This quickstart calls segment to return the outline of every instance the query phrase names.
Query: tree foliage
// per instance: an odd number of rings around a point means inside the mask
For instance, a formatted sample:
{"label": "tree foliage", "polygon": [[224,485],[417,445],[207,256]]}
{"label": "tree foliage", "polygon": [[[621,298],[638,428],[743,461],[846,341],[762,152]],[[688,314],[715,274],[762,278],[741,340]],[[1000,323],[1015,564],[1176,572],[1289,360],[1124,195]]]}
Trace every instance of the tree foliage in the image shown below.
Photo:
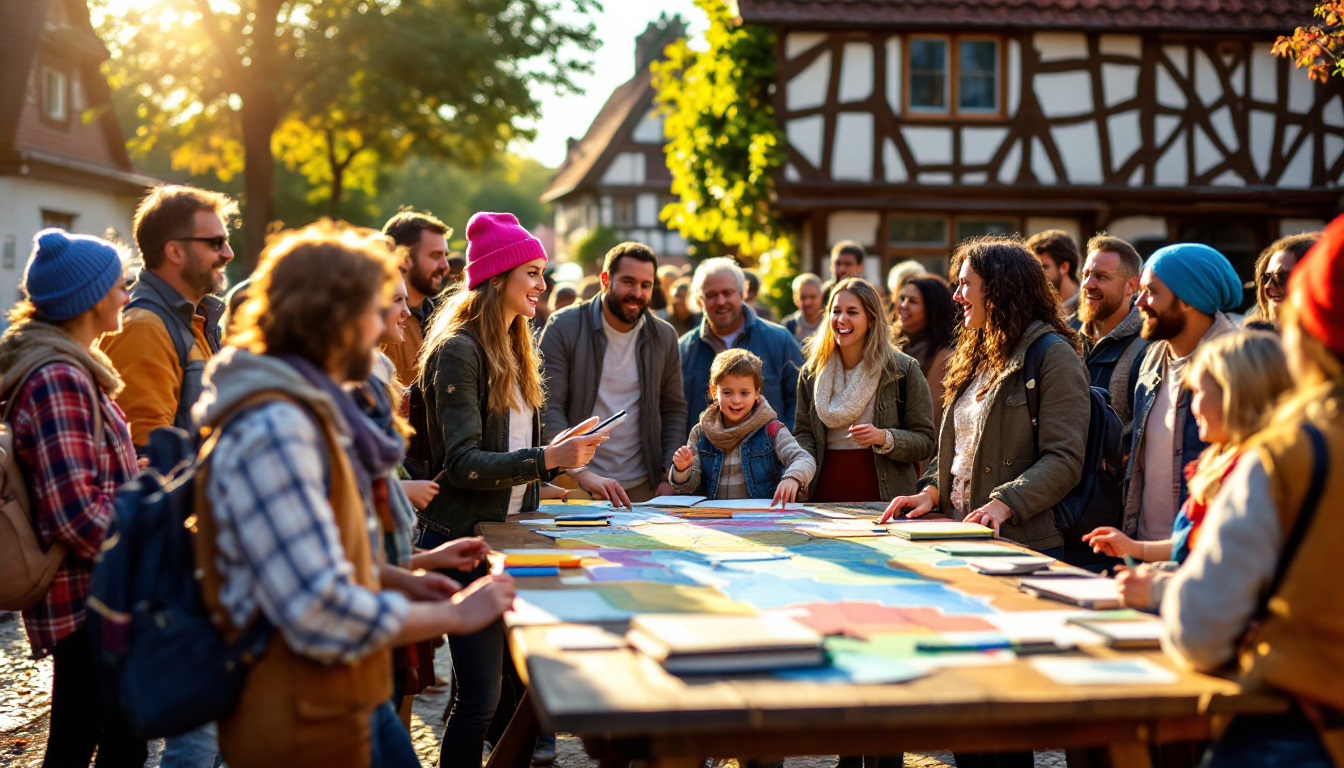
{"label": "tree foliage", "polygon": [[676,201],[665,207],[660,216],[688,240],[705,243],[716,253],[736,253],[749,264],[768,251],[793,252],[790,238],[773,210],[774,172],[782,163],[781,136],[772,105],[771,89],[775,73],[775,34],[769,28],[739,25],[724,0],[696,0],[696,4],[709,18],[704,51],[694,51],[685,39],[668,46],[665,61],[654,63],[654,83],[667,137],[666,155]]}
{"label": "tree foliage", "polygon": [[1325,83],[1331,75],[1344,75],[1344,44],[1344,0],[1322,0],[1315,6],[1313,16],[1321,22],[1297,28],[1291,36],[1279,36],[1272,49],[1274,55],[1292,59],[1298,68],[1306,68],[1310,79]]}
{"label": "tree foliage", "polygon": [[150,0],[115,14],[107,13],[107,0],[93,0],[100,34],[113,53],[108,76],[113,88],[130,92],[138,100],[132,151],[140,155],[166,143],[174,168],[197,175],[208,173],[225,182],[242,172],[249,258],[259,252],[266,224],[274,218],[275,158],[304,175],[334,211],[348,188],[371,191],[377,164],[396,163],[413,152],[470,167],[502,152],[513,138],[529,138],[534,131],[520,126],[540,116],[535,88],[574,89],[571,77],[591,66],[575,57],[596,47],[591,23],[572,23],[573,14],[601,8],[597,0]]}

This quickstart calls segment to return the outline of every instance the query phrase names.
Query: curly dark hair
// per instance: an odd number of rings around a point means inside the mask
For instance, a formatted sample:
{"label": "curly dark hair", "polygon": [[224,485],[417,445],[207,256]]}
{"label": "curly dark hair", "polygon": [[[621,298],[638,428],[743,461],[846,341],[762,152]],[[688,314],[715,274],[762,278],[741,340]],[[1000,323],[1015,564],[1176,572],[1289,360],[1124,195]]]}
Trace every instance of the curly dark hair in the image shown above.
{"label": "curly dark hair", "polygon": [[[946,280],[936,275],[926,275],[909,280],[905,285],[914,287],[923,296],[926,318],[926,335],[932,341],[933,349],[951,348],[955,346],[959,328],[958,319],[961,313],[952,298],[953,293]],[[897,326],[896,332],[897,340],[903,347],[911,340],[902,327]],[[894,299],[899,304],[899,296]]]}
{"label": "curly dark hair", "polygon": [[983,237],[962,241],[952,258],[950,274],[954,283],[958,282],[962,265],[969,260],[970,266],[982,279],[986,321],[983,327],[975,329],[962,328],[945,380],[944,405],[953,404],[980,370],[990,370],[996,377],[1004,371],[1022,335],[1036,320],[1044,323],[1081,353],[1081,338],[1065,322],[1058,294],[1046,279],[1040,263],[1020,238]]}

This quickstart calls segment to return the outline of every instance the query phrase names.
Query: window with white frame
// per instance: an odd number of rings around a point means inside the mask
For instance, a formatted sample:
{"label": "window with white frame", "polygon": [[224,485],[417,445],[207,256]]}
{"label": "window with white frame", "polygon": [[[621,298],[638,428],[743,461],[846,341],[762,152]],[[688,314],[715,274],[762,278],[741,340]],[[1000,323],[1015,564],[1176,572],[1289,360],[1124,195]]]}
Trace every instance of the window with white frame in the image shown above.
{"label": "window with white frame", "polygon": [[42,115],[48,119],[62,122],[68,120],[68,82],[65,72],[51,67],[42,67]]}

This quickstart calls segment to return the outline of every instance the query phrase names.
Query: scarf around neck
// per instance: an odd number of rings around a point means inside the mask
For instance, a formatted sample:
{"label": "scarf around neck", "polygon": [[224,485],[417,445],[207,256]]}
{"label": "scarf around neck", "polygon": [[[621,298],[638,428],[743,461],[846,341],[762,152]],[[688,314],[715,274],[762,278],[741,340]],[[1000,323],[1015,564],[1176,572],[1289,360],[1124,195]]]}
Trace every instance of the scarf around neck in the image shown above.
{"label": "scarf around neck", "polygon": [[701,416],[700,425],[705,436],[714,447],[725,453],[734,449],[744,440],[758,429],[776,419],[778,415],[763,397],[758,397],[757,404],[743,421],[732,427],[724,427],[718,404],[711,404]]}
{"label": "scarf around neck", "polygon": [[103,352],[95,347],[86,349],[57,325],[37,320],[9,327],[0,337],[0,401],[7,401],[14,395],[11,391],[25,376],[45,364],[62,358],[79,365],[91,376],[100,389],[110,397],[118,395],[124,387],[123,382],[112,363]]}
{"label": "scarf around neck", "polygon": [[815,382],[814,403],[818,416],[827,427],[834,429],[849,427],[860,417],[875,395],[882,372],[882,366],[874,366],[865,360],[850,372],[847,381],[840,354],[836,352],[830,356]]}

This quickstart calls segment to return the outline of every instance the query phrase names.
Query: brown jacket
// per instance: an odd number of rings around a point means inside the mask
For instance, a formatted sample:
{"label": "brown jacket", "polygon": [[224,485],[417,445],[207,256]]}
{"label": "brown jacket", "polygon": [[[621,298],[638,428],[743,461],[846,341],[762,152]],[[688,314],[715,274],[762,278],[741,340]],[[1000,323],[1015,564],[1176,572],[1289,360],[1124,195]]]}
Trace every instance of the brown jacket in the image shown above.
{"label": "brown jacket", "polygon": [[[1080,482],[1090,416],[1089,379],[1081,357],[1065,343],[1052,344],[1042,358],[1040,380],[1039,448],[1028,412],[1022,368],[1031,342],[1052,330],[1040,321],[1033,323],[1020,338],[1003,374],[992,384],[987,396],[992,404],[985,412],[972,467],[968,507],[972,511],[997,498],[1012,510],[1012,516],[1000,531],[1003,537],[1038,550],[1062,546],[1063,541],[1055,526],[1053,507]],[[939,511],[960,520],[950,505],[951,468],[955,447],[955,414],[952,406],[944,407],[937,456],[931,460],[917,488],[932,486],[939,490]]]}
{"label": "brown jacket", "polygon": [[[231,768],[366,768],[371,760],[371,720],[373,710],[392,695],[391,650],[382,648],[353,662],[325,665],[291,651],[280,631],[274,632],[261,659],[252,667],[234,713],[218,722],[221,754]],[[327,447],[330,475],[329,499],[354,583],[377,592],[380,586],[369,538],[366,511],[335,425],[315,409]],[[196,561],[203,565],[202,592],[207,607],[223,626],[230,626],[218,596],[224,582],[217,568],[216,533],[206,493],[208,461],[196,481],[196,509],[206,511],[200,515],[201,529],[196,538]],[[249,404],[281,397],[263,394],[232,409],[236,414]],[[201,452],[207,457],[213,442],[209,442]]]}

